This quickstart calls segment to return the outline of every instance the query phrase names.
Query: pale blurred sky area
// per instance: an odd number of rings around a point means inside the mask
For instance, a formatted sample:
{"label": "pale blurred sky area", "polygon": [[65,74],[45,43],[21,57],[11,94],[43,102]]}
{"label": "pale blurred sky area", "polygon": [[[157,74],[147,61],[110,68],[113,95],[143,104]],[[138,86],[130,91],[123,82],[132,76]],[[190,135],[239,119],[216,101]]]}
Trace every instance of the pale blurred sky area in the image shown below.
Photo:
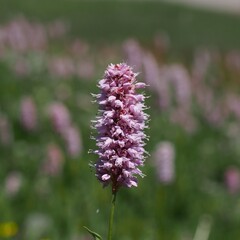
{"label": "pale blurred sky area", "polygon": [[187,4],[192,5],[199,7],[209,8],[211,9],[223,11],[235,13],[239,13],[240,15],[240,0],[163,0],[166,2],[174,2]]}

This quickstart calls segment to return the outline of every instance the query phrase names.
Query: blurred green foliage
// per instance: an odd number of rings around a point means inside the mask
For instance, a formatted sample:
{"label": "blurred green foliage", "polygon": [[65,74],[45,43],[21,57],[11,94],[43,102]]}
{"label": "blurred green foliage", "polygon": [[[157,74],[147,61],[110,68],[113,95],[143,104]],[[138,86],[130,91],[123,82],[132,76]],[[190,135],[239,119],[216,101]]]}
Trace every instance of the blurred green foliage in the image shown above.
{"label": "blurred green foliage", "polygon": [[200,45],[216,47],[227,49],[239,46],[240,29],[239,28],[240,21],[239,16],[194,9],[183,6],[165,3],[160,1],[147,2],[141,1],[89,1],[75,0],[69,1],[65,0],[53,1],[42,0],[41,4],[35,0],[25,0],[20,2],[16,0],[1,0],[0,18],[3,22],[18,14],[23,14],[33,20],[49,21],[58,18],[68,21],[71,25],[72,29],[72,34],[81,36],[82,38],[95,43],[113,41],[120,41],[128,37],[135,37],[148,43],[151,38],[160,30],[166,32],[169,36],[171,40],[173,48],[178,48],[189,49]]}

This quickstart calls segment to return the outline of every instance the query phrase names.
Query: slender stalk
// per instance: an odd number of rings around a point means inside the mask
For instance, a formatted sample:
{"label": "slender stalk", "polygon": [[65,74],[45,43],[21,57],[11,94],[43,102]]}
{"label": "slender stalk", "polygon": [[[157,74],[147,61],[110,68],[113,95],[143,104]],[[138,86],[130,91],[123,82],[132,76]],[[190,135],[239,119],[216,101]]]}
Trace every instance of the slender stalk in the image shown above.
{"label": "slender stalk", "polygon": [[118,192],[114,191],[113,190],[112,194],[111,209],[109,219],[109,225],[108,232],[108,236],[107,240],[112,240],[112,230],[114,215],[115,206],[116,198],[116,193]]}

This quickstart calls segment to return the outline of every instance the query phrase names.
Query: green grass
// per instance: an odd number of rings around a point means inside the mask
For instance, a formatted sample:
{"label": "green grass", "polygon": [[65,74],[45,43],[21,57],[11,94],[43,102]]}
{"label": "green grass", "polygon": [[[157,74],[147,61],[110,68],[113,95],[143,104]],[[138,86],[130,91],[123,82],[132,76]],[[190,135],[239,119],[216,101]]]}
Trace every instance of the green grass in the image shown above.
{"label": "green grass", "polygon": [[42,0],[41,2],[34,0],[26,0],[22,1],[12,0],[1,1],[0,18],[3,21],[12,17],[18,14],[22,14],[31,19],[44,21],[48,21],[59,18],[69,21],[73,29],[72,33],[94,43],[105,42],[120,41],[129,37],[134,37],[147,43],[151,42],[154,35],[159,32],[166,32],[169,36],[173,48],[182,49],[187,49],[199,46],[209,46],[224,49],[235,48],[240,47],[239,37],[240,39],[240,17],[228,14],[218,13],[210,11],[193,9],[183,6],[158,2],[146,2],[94,1],[62,0],[54,1]]}

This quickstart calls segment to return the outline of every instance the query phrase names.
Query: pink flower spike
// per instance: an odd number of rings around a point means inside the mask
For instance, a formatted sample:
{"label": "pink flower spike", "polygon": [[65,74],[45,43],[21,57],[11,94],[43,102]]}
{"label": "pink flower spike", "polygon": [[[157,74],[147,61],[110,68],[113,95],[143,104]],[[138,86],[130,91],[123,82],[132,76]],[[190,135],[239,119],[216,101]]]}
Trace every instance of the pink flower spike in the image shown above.
{"label": "pink flower spike", "polygon": [[34,131],[37,129],[38,121],[37,116],[37,112],[36,105],[32,97],[24,97],[21,101],[20,111],[21,113],[21,122],[24,128],[28,130],[29,131]]}
{"label": "pink flower spike", "polygon": [[99,113],[93,127],[97,128],[98,134],[96,139],[98,150],[94,151],[99,157],[97,161],[94,165],[97,179],[105,186],[111,184],[113,193],[117,192],[118,189],[123,186],[128,187],[137,186],[137,175],[144,176],[138,167],[143,166],[145,157],[144,154],[145,152],[142,146],[144,146],[144,140],[146,137],[142,130],[146,127],[145,123],[148,118],[147,114],[142,111],[145,109],[144,102],[145,97],[141,94],[137,93],[135,89],[143,88],[147,85],[143,83],[137,83],[136,78],[137,74],[133,72],[131,67],[124,63],[119,64],[110,64],[105,72],[104,78],[98,82],[98,86],[100,89],[100,94],[95,95],[99,106]]}
{"label": "pink flower spike", "polygon": [[158,179],[162,184],[171,184],[175,179],[175,149],[174,145],[170,142],[166,141],[161,141],[157,146],[157,148],[154,155],[155,164],[157,173]]}

